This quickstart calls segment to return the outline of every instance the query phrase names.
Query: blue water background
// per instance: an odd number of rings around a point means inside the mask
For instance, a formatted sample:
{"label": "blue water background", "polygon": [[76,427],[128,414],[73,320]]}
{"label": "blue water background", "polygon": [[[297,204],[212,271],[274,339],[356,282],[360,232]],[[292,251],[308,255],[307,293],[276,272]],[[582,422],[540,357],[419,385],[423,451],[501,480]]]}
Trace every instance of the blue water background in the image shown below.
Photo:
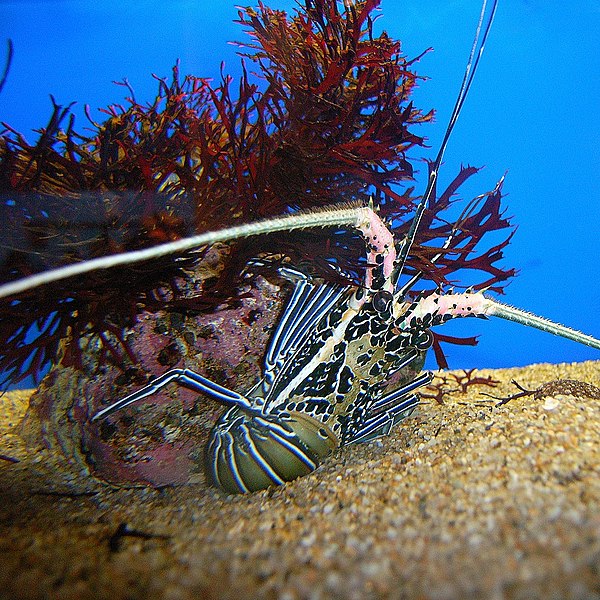
{"label": "blue water background", "polygon": [[[447,151],[441,178],[442,186],[454,177],[462,163],[486,167],[463,191],[468,197],[490,189],[507,170],[505,206],[520,228],[505,252],[505,265],[519,268],[520,274],[507,289],[505,301],[600,337],[599,263],[600,217],[600,120],[597,113],[600,105],[600,4],[595,0],[576,0],[566,3],[555,0],[506,0],[501,3],[476,81]],[[89,103],[93,115],[103,119],[96,109],[123,100],[127,91],[110,83],[126,77],[135,90],[138,101],[152,100],[157,86],[150,73],[169,78],[175,59],[181,59],[181,72],[218,79],[221,60],[227,73],[239,74],[239,60],[230,40],[246,39],[240,27],[231,22],[237,17],[236,1],[180,1],[4,1],[0,3],[0,43],[11,37],[16,49],[10,75],[0,99],[0,118],[34,140],[32,129],[45,125],[51,112],[50,93],[63,105],[74,101],[79,130],[87,125],[82,108]],[[479,1],[382,0],[382,17],[375,26],[402,40],[404,53],[411,58],[432,45],[436,50],[423,58],[417,70],[430,78],[414,94],[417,107],[437,109],[436,123],[422,128],[432,147],[429,153],[420,151],[412,155],[434,157],[459,87],[480,8]],[[508,322],[466,320],[445,325],[443,333],[462,335],[481,334],[478,348],[445,346],[451,368],[519,366],[539,362],[569,362],[600,358],[598,351]],[[271,0],[270,6],[290,10],[296,5],[292,0]],[[416,189],[425,188],[425,165],[420,163]]]}

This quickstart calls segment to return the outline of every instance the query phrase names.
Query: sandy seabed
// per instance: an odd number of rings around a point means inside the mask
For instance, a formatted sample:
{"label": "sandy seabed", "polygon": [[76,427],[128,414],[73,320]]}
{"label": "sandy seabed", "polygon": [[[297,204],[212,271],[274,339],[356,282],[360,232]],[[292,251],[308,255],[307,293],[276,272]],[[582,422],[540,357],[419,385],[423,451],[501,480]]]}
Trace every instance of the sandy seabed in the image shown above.
{"label": "sandy seabed", "polygon": [[281,487],[245,496],[228,496],[201,484],[158,489],[109,487],[93,479],[69,480],[49,451],[30,451],[14,430],[27,407],[28,392],[11,392],[0,398],[0,598],[81,599],[278,598],[282,599],[383,598],[600,599],[600,403],[598,399],[559,394],[541,399],[526,396],[501,405],[483,392],[505,397],[517,391],[511,378],[530,389],[557,378],[577,379],[600,386],[600,361],[476,372],[501,382],[495,388],[471,386],[467,393],[451,392],[442,404],[425,399],[417,412],[382,440],[339,451],[314,473]]}

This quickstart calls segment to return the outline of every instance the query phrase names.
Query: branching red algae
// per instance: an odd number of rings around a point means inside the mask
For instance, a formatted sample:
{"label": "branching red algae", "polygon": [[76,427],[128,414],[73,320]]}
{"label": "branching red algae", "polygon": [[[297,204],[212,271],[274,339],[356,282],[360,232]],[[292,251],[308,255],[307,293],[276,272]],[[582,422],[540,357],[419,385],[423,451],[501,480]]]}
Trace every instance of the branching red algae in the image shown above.
{"label": "branching red algae", "polygon": [[[239,82],[224,74],[216,85],[196,76],[181,76],[176,65],[171,80],[159,79],[155,101],[141,106],[131,93],[125,104],[106,107],[106,121],[92,124],[92,134],[77,133],[70,109],[54,103],[51,119],[33,145],[7,124],[0,138],[0,218],[7,232],[0,252],[0,280],[7,282],[61,265],[134,249],[234,224],[344,201],[366,201],[372,194],[384,217],[391,221],[397,240],[408,230],[417,197],[412,196],[413,167],[407,154],[425,142],[413,129],[433,117],[414,108],[409,97],[418,80],[413,61],[401,55],[401,46],[384,32],[376,35],[372,22],[379,0],[367,0],[343,7],[333,0],[306,1],[292,18],[263,4],[240,10],[238,22],[248,31],[252,41],[239,45],[245,62]],[[353,232],[332,231],[277,235],[237,242],[219,251],[219,266],[206,278],[198,275],[207,252],[165,258],[134,268],[95,273],[30,292],[0,303],[0,372],[13,383],[40,372],[61,353],[62,365],[83,368],[80,338],[93,335],[102,347],[101,361],[123,367],[136,362],[139,351],[125,339],[124,328],[135,324],[142,312],[175,311],[190,313],[209,310],[236,297],[239,273],[249,258],[262,255],[283,256],[325,278],[341,278],[340,271],[356,283],[360,282],[362,242]],[[482,270],[488,278],[470,284],[476,289],[488,287],[497,292],[514,271],[496,266],[511,235],[484,251],[478,250],[480,241],[490,231],[511,229],[500,207],[501,191],[496,189],[462,219],[443,218],[458,187],[478,170],[467,166],[428,209],[408,263],[408,274],[419,272],[436,285],[449,284],[460,269]],[[441,244],[455,228],[459,231],[434,265]],[[435,348],[439,363],[446,364],[438,342],[458,340],[438,335]],[[249,75],[246,62],[251,61],[259,77]]]}

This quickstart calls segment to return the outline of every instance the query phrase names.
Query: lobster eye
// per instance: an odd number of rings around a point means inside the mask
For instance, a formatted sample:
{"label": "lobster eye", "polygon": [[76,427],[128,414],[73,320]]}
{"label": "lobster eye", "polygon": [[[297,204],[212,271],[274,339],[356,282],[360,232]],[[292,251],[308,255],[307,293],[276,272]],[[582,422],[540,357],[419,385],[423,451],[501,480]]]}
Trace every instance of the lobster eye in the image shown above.
{"label": "lobster eye", "polygon": [[422,332],[417,339],[415,343],[416,349],[422,351],[426,351],[432,346],[434,339],[433,333],[428,329]]}
{"label": "lobster eye", "polygon": [[387,291],[378,291],[373,295],[372,302],[373,306],[376,311],[380,313],[386,312],[388,310],[393,298],[392,294]]}

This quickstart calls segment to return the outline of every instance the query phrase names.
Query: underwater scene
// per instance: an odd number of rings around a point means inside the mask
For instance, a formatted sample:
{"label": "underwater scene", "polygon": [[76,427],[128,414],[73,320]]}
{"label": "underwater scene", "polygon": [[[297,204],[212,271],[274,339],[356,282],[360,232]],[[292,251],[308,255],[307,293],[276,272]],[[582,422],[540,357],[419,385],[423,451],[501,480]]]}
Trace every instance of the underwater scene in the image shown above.
{"label": "underwater scene", "polygon": [[600,345],[597,242],[598,234],[598,57],[600,11],[593,1],[578,1],[570,7],[517,0],[447,3],[380,0],[268,0],[249,5],[199,2],[96,4],[59,0],[0,3],[0,476],[0,598],[232,598],[600,598]]}

